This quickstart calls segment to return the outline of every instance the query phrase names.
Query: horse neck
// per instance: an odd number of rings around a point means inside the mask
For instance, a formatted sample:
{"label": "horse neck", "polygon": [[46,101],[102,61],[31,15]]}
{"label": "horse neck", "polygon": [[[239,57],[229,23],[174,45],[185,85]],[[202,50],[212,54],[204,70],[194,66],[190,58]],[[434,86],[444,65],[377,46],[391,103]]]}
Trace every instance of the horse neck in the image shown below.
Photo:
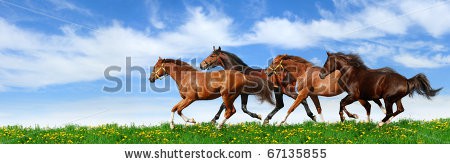
{"label": "horse neck", "polygon": [[[182,71],[181,68],[182,66],[177,65],[173,63],[171,63],[166,65],[166,69],[167,73],[171,76],[171,78],[175,80],[178,86],[179,86],[181,81],[182,81],[183,78],[185,73],[190,72],[194,72],[192,71]],[[168,68],[170,69],[167,69]]]}
{"label": "horse neck", "polygon": [[291,66],[287,66],[284,68],[288,70],[288,71],[288,72],[292,74],[293,76],[298,77],[304,74],[307,70],[308,69],[312,67],[312,65],[304,64],[305,63],[290,62],[294,64],[291,65],[294,65],[296,69],[295,71],[293,70],[289,70],[288,69],[294,68]]}
{"label": "horse neck", "polygon": [[357,75],[360,71],[364,71],[363,69],[354,67],[355,66],[344,66],[345,67],[341,67],[339,70],[341,73],[341,78],[340,78],[343,82],[348,83],[355,81],[355,80],[352,79],[357,76]]}

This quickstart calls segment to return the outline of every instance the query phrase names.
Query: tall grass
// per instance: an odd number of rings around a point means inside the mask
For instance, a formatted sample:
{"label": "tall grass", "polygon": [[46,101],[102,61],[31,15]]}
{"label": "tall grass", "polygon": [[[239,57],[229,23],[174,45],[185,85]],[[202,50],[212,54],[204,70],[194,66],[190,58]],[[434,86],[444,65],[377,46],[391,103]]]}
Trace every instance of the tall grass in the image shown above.
{"label": "tall grass", "polygon": [[258,123],[254,122],[249,122],[226,126],[221,130],[217,130],[213,124],[205,123],[189,126],[179,125],[172,131],[167,123],[159,126],[123,126],[115,124],[110,124],[92,127],[85,126],[71,125],[60,128],[25,127],[19,126],[5,126],[0,128],[0,143],[22,144],[25,143],[43,143],[54,144],[58,143],[71,144],[73,143],[82,144],[92,143],[97,144],[137,144],[141,143],[162,144],[174,143],[179,144],[187,143],[204,144],[210,143],[223,144],[238,144],[271,143],[320,144],[353,144],[357,143],[364,144],[372,144],[405,143],[409,144],[424,143],[450,143],[450,131],[449,126],[450,118],[430,121],[424,121],[402,120],[384,126],[379,129],[375,123],[358,123],[353,121],[349,121],[342,123],[321,123],[307,122],[300,124],[289,125],[280,127],[272,126],[262,126]]}

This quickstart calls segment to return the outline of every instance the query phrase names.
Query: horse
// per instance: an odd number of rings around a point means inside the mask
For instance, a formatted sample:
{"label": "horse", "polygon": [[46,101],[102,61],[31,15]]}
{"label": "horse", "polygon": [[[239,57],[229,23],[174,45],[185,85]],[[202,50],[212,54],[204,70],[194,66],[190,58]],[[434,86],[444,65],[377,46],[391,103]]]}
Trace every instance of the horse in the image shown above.
{"label": "horse", "polygon": [[[321,79],[317,76],[322,68],[314,66],[314,65],[301,57],[284,54],[285,55],[278,55],[269,66],[266,71],[269,76],[274,75],[283,78],[284,72],[290,73],[295,77],[297,77],[297,86],[298,96],[288,111],[287,114],[282,121],[276,125],[279,126],[286,122],[288,117],[298,106],[300,102],[305,100],[308,96],[313,97],[321,96],[330,97],[335,96],[340,94],[344,91],[339,85],[339,79],[341,75],[340,71],[336,71],[328,75],[323,79]],[[366,109],[368,122],[370,122],[370,110],[371,106],[370,103],[365,100],[359,100],[362,106]],[[322,113],[322,109],[320,103],[317,98],[317,101],[313,101],[317,109],[317,111],[323,122],[324,120]],[[346,109],[345,111],[348,117],[357,119],[358,115],[348,112]],[[373,101],[384,111],[380,100],[377,99]],[[383,69],[383,71],[390,71],[387,69]]]}
{"label": "horse", "polygon": [[[341,52],[333,53],[327,52],[328,57],[323,67],[320,71],[319,78],[324,79],[329,74],[335,71],[340,71],[342,75],[339,80],[342,88],[349,94],[340,101],[340,116],[343,117],[342,111],[347,109],[345,107],[357,100],[374,100],[383,98],[386,109],[386,116],[377,124],[380,127],[385,124],[389,124],[393,118],[404,111],[401,99],[407,95],[412,97],[414,92],[426,97],[428,99],[437,95],[442,88],[437,89],[433,89],[430,85],[429,81],[424,74],[420,73],[409,79],[395,72],[390,72],[370,71],[357,54],[345,54]],[[395,102],[397,109],[394,114],[392,109]]]}
{"label": "horse", "polygon": [[[250,67],[239,58],[239,57],[232,53],[225,51],[223,51],[220,46],[217,50],[213,46],[213,52],[206,58],[200,63],[200,68],[203,70],[214,68],[218,66],[222,67],[226,70],[235,70],[243,73],[247,75],[253,75],[264,79],[268,78],[263,69],[257,69]],[[294,99],[297,97],[297,93],[295,91],[295,84],[296,80],[289,75],[287,75],[282,78],[271,78],[269,83],[273,89],[275,94],[275,98],[276,104],[274,109],[267,116],[264,120],[264,124],[268,124],[270,120],[280,109],[284,107],[283,98],[283,94]],[[251,117],[261,119],[261,115],[256,114],[247,110],[247,106],[248,94],[241,94],[241,107],[243,112],[251,116]],[[301,102],[304,107],[307,114],[312,120],[316,121],[316,118],[309,108],[308,104],[306,100]],[[212,123],[216,122],[224,108],[224,104],[222,104],[218,112],[211,121]],[[316,97],[310,97],[315,101]]]}
{"label": "horse", "polygon": [[186,123],[197,123],[193,118],[189,118],[183,115],[182,110],[197,100],[210,100],[222,97],[222,99],[226,109],[225,118],[216,128],[221,129],[223,125],[236,111],[233,104],[235,100],[241,93],[257,95],[260,100],[274,104],[271,92],[266,81],[250,75],[246,75],[238,71],[231,70],[227,70],[208,72],[201,72],[190,65],[180,60],[168,59],[162,59],[159,57],[150,76],[149,81],[153,84],[156,79],[160,79],[168,75],[176,82],[182,100],[173,107],[171,111],[171,119],[169,120],[171,129],[174,129],[174,114],[176,110]]}

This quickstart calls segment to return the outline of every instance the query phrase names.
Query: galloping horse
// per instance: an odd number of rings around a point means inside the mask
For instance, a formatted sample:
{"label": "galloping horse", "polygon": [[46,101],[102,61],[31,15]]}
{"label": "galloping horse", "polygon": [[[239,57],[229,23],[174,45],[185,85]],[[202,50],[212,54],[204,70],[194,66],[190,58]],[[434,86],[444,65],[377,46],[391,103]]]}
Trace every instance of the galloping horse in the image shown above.
{"label": "galloping horse", "polygon": [[[235,70],[243,73],[247,75],[253,75],[264,79],[268,78],[263,69],[255,69],[250,67],[234,54],[226,51],[222,51],[220,46],[217,50],[213,47],[213,52],[206,58],[200,63],[200,68],[204,70],[213,68],[219,66],[223,67],[226,70]],[[283,94],[284,94],[294,99],[297,97],[297,93],[295,91],[295,84],[296,80],[290,76],[287,75],[282,78],[271,78],[271,85],[274,85],[273,89],[275,94],[276,106],[270,114],[264,119],[264,124],[267,124],[274,114],[284,107],[283,98]],[[252,117],[255,118],[261,119],[261,115],[258,115],[247,110],[247,106],[248,94],[241,94],[241,106],[243,111]],[[316,119],[314,115],[309,108],[306,100],[301,102],[305,108],[307,114],[311,119],[315,121]],[[212,123],[216,122],[224,108],[224,104],[222,104],[218,112],[215,116],[211,121]],[[315,102],[315,98],[318,100],[316,97],[311,97]]]}
{"label": "galloping horse", "polygon": [[[271,65],[267,68],[266,72],[269,76],[273,74],[276,76],[283,76],[284,72],[288,72],[297,77],[297,84],[298,96],[295,100],[293,104],[288,111],[285,117],[278,125],[284,124],[288,117],[298,106],[300,102],[305,100],[308,96],[312,97],[323,96],[330,97],[335,96],[340,94],[345,90],[342,90],[340,86],[338,81],[341,75],[340,71],[336,71],[327,76],[323,79],[319,79],[318,75],[321,69],[320,67],[316,67],[311,63],[300,57],[288,55],[278,55],[273,61]],[[367,114],[368,121],[370,121],[370,110],[371,106],[370,103],[365,100],[360,100],[360,103],[365,107]],[[322,114],[322,110],[320,106],[320,102],[318,101],[313,101],[317,109],[318,113],[321,117],[322,121],[324,121]],[[346,109],[345,111],[348,117],[354,118],[358,118],[358,116],[349,112]],[[382,110],[384,109],[380,101],[378,99],[374,100]],[[383,69],[383,71],[389,71],[384,69]]]}
{"label": "galloping horse", "polygon": [[[345,54],[340,52],[336,53],[331,53],[327,52],[328,57],[326,62],[321,70],[319,75],[322,80],[329,74],[337,70],[338,70],[343,74],[340,78],[340,86],[349,94],[340,101],[340,116],[343,117],[342,111],[347,109],[344,107],[350,104],[357,100],[375,100],[383,98],[386,108],[386,115],[378,125],[381,126],[386,123],[390,123],[392,119],[404,110],[401,99],[407,95],[412,96],[414,92],[424,96],[429,99],[437,94],[442,88],[436,90],[431,87],[428,80],[425,75],[421,73],[407,80],[405,77],[395,72],[390,72],[370,71],[364,64],[358,55],[350,54]],[[395,102],[397,110],[394,114],[392,107]]]}
{"label": "galloping horse", "polygon": [[225,118],[217,127],[219,130],[223,125],[236,111],[233,104],[235,100],[241,93],[250,94],[255,94],[259,97],[261,101],[267,101],[272,104],[274,104],[272,97],[271,91],[268,87],[267,81],[261,79],[250,75],[244,75],[238,71],[228,70],[209,72],[204,73],[197,70],[188,64],[180,60],[168,59],[163,59],[159,58],[150,76],[149,81],[153,84],[156,79],[160,79],[166,75],[170,75],[176,82],[182,100],[172,108],[171,112],[170,127],[174,129],[174,114],[176,110],[186,123],[196,123],[194,119],[186,117],[182,114],[182,110],[196,100],[208,100],[215,99],[219,97],[222,97],[226,110]]}

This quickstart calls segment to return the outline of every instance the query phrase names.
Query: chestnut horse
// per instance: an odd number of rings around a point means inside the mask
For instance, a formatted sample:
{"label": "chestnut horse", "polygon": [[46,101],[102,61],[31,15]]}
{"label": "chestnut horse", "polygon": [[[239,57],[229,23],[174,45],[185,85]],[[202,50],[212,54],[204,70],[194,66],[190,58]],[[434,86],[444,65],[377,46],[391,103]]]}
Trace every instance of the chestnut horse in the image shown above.
{"label": "chestnut horse", "polygon": [[[320,67],[316,67],[311,63],[300,57],[288,55],[278,55],[273,61],[271,65],[267,68],[266,73],[269,75],[275,74],[275,76],[283,76],[284,72],[288,72],[297,77],[297,86],[298,96],[288,111],[285,117],[278,125],[282,125],[286,121],[288,117],[298,106],[300,102],[305,100],[309,96],[315,96],[313,97],[321,96],[330,97],[335,96],[340,94],[344,91],[339,86],[338,81],[341,75],[339,71],[334,72],[323,79],[319,79],[318,75],[321,69]],[[367,118],[370,122],[370,103],[364,100],[360,100],[360,103],[365,107],[367,114]],[[322,121],[324,121],[319,100],[313,102],[317,108],[318,113],[321,117]],[[355,119],[359,117],[358,116],[349,112],[345,110],[346,114],[350,117]],[[380,101],[378,100],[374,100],[382,110],[384,109]],[[384,69],[383,69],[383,71],[389,71]]]}
{"label": "chestnut horse", "polygon": [[190,65],[180,60],[168,59],[163,59],[159,58],[150,76],[149,80],[152,84],[157,79],[163,78],[166,75],[170,75],[176,82],[182,100],[172,108],[171,112],[170,127],[174,129],[174,114],[176,110],[186,123],[196,123],[194,119],[186,117],[182,114],[182,110],[188,106],[193,102],[197,100],[210,100],[222,97],[226,109],[225,118],[217,127],[219,130],[223,125],[236,111],[233,105],[236,98],[242,93],[251,94],[255,94],[259,97],[261,101],[267,101],[272,104],[274,104],[272,97],[271,91],[268,87],[267,81],[248,75],[244,75],[238,71],[228,70],[209,72],[202,72],[198,71]]}
{"label": "chestnut horse", "polygon": [[[221,46],[216,50],[213,46],[213,52],[206,58],[200,63],[200,68],[204,70],[214,68],[218,66],[222,67],[226,70],[235,70],[243,73],[247,75],[253,75],[264,79],[268,78],[263,69],[258,69],[252,68],[242,61],[239,57],[232,53],[225,51],[221,50]],[[273,115],[279,111],[280,109],[284,107],[283,98],[283,94],[284,94],[294,99],[298,96],[295,90],[295,85],[296,79],[291,76],[287,75],[282,78],[283,79],[273,77],[270,79],[271,83],[271,87],[273,86],[274,91],[275,95],[276,105],[272,112],[264,119],[264,124],[268,124]],[[248,94],[241,94],[241,107],[243,111],[252,117],[255,118],[261,119],[261,115],[256,114],[247,110],[247,106]],[[316,119],[314,115],[309,108],[309,107],[305,99],[302,103],[308,116],[315,121]],[[216,122],[224,108],[224,104],[222,104],[218,112],[215,116],[211,121],[212,123]],[[314,102],[316,98],[318,102],[318,97],[311,97]]]}
{"label": "chestnut horse", "polygon": [[[345,54],[340,52],[336,53],[331,53],[327,52],[328,56],[323,68],[320,71],[319,77],[323,80],[329,74],[338,70],[343,74],[340,78],[340,86],[349,94],[340,101],[340,111],[341,119],[343,116],[342,111],[347,109],[344,107],[350,104],[357,100],[377,100],[383,97],[386,108],[386,115],[378,125],[381,126],[386,123],[390,123],[392,119],[404,110],[401,99],[407,95],[412,96],[415,91],[420,95],[424,96],[429,99],[437,94],[442,88],[436,90],[431,87],[428,80],[424,74],[419,74],[409,79],[395,72],[387,72],[371,71],[367,68],[358,55],[350,54]],[[394,102],[397,106],[397,110],[394,114],[392,109]]]}

